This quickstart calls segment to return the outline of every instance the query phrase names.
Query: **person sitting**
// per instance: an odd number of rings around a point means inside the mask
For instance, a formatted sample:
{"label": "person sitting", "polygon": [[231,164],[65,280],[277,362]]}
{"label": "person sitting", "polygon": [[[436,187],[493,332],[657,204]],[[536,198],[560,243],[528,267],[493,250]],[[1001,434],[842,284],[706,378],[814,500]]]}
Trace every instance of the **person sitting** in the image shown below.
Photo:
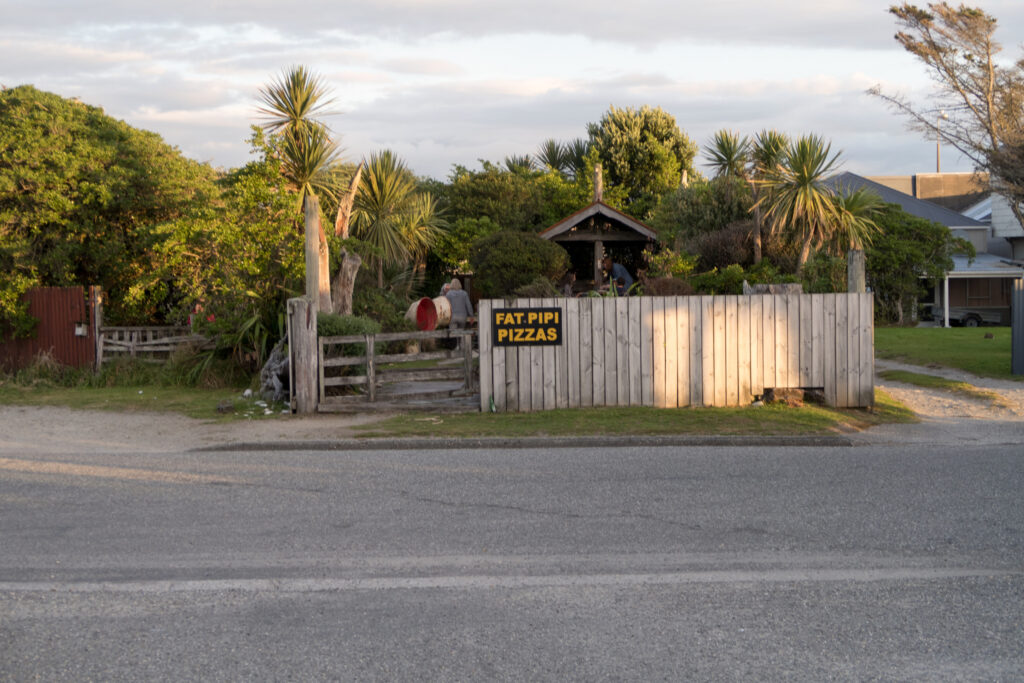
{"label": "person sitting", "polygon": [[615,283],[617,296],[625,296],[629,291],[633,284],[633,279],[628,272],[625,267],[618,263],[614,263],[610,257],[605,256],[603,260],[603,267],[606,273],[606,277],[611,278]]}

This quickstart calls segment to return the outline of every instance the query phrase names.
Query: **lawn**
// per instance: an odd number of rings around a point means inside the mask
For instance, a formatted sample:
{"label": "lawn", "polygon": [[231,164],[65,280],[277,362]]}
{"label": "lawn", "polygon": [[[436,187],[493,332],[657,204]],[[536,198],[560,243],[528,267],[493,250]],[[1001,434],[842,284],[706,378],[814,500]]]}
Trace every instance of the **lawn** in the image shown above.
{"label": "lawn", "polygon": [[760,436],[769,435],[812,435],[831,434],[863,429],[881,423],[918,421],[913,413],[881,391],[876,391],[876,407],[871,410],[843,410],[811,405],[796,408],[782,405],[736,408],[696,408],[660,409],[637,407],[616,407],[558,410],[529,413],[473,413],[446,415],[403,415],[355,428],[362,437],[444,436],[449,438],[602,435],[670,435],[703,434]]}
{"label": "lawn", "polygon": [[[1023,376],[1010,375],[1011,333],[1009,327],[971,328],[900,328],[878,327],[875,331],[875,353],[877,358],[890,359],[922,366],[941,366],[960,369],[981,376],[1005,379],[1024,380]],[[985,338],[986,334],[991,334],[993,338]]]}

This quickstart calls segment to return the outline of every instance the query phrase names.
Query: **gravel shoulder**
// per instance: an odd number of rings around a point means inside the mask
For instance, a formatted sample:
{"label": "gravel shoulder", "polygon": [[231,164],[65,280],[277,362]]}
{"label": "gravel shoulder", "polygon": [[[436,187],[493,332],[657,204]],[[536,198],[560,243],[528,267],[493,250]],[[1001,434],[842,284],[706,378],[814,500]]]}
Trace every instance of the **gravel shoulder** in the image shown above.
{"label": "gravel shoulder", "polygon": [[[390,414],[293,416],[253,420],[220,422],[199,420],[169,413],[126,413],[76,410],[56,407],[0,406],[0,454],[87,453],[163,453],[236,444],[318,442],[343,440],[358,436],[352,427],[388,418]],[[1005,401],[1007,406],[994,406],[988,402],[886,380],[876,376],[876,385],[912,409],[922,420],[917,424],[882,425],[849,437],[864,443],[981,443],[1000,444],[1024,442],[1024,383],[978,377],[958,370],[914,366],[886,360],[876,360],[876,371],[895,369],[945,377],[998,393]]]}

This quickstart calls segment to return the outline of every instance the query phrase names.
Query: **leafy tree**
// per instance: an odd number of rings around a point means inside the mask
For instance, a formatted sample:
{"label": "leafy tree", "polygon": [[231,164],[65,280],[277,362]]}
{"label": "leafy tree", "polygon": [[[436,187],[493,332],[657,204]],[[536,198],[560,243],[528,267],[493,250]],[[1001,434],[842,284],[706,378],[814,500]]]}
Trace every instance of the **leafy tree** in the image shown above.
{"label": "leafy tree", "polygon": [[304,258],[302,243],[295,239],[297,217],[277,146],[282,141],[276,136],[266,136],[256,127],[250,145],[259,158],[229,173],[219,182],[223,190],[220,202],[197,205],[186,215],[158,226],[157,266],[138,282],[147,289],[164,289],[169,318],[183,324],[192,313],[202,331],[216,339],[220,348],[233,350],[238,361],[253,368],[261,366],[273,342],[282,334],[281,314],[287,298],[300,294],[303,288]]}
{"label": "leafy tree", "polygon": [[568,151],[565,145],[552,138],[549,138],[541,143],[535,156],[538,162],[552,170],[564,173],[569,170],[569,158]]}
{"label": "leafy tree", "polygon": [[925,279],[940,279],[953,267],[952,256],[957,253],[966,253],[973,258],[974,250],[970,243],[953,236],[946,226],[910,215],[895,205],[885,205],[875,220],[880,229],[865,253],[866,259],[867,280],[875,295],[876,319],[903,324],[906,313],[924,290]]}
{"label": "leafy tree", "polygon": [[19,297],[32,286],[102,285],[107,295],[107,319],[113,323],[143,323],[164,321],[166,289],[160,283],[145,284],[145,275],[158,267],[156,226],[216,200],[215,172],[207,165],[188,160],[154,133],[139,130],[103,114],[103,110],[25,85],[0,91],[0,324],[25,334],[33,326]]}
{"label": "leafy tree", "polygon": [[478,239],[471,245],[469,259],[475,276],[474,285],[483,297],[500,297],[510,294],[520,287],[530,284],[540,275],[554,281],[564,275],[569,266],[568,254],[561,246],[532,234],[512,231],[503,231]]}
{"label": "leafy tree", "polygon": [[650,224],[657,232],[661,242],[678,250],[682,249],[700,235],[718,231],[735,222],[743,220],[749,213],[751,202],[748,186],[741,180],[732,176],[724,176],[710,180],[699,180],[666,194],[653,213]]}
{"label": "leafy tree", "polygon": [[329,264],[329,246],[321,222],[318,194],[333,197],[340,152],[327,127],[314,117],[323,113],[330,102],[327,89],[322,80],[300,65],[293,67],[259,92],[263,106],[260,110],[266,120],[264,129],[281,134],[281,143],[278,150],[282,160],[282,172],[291,183],[297,195],[297,205],[305,213],[306,277],[306,295],[317,303],[320,310],[332,310]]}
{"label": "leafy tree", "polygon": [[838,153],[831,155],[831,146],[818,136],[807,134],[788,146],[783,163],[768,172],[762,185],[768,193],[762,200],[766,205],[765,214],[775,232],[781,232],[792,241],[802,244],[797,264],[798,276],[810,256],[812,247],[830,240],[839,225],[839,216],[833,198],[833,191],[824,183],[838,164]]}
{"label": "leafy tree", "polygon": [[477,240],[502,230],[501,226],[485,216],[480,218],[463,218],[453,222],[448,229],[438,239],[431,252],[437,270],[448,278],[457,274],[468,272],[470,268],[469,261],[470,245]]}
{"label": "leafy tree", "polygon": [[[937,87],[926,106],[919,105],[901,95],[883,93],[878,85],[867,92],[881,98],[909,120],[910,126],[934,139],[936,135],[972,160],[977,168],[991,171],[993,190],[1005,196],[1024,228],[1024,151],[1024,62],[1024,58],[1011,65],[1002,65],[996,59],[1002,48],[994,39],[997,19],[978,8],[963,5],[953,7],[946,3],[929,3],[927,11],[904,1],[889,8],[901,30],[894,36],[900,44],[923,63]],[[948,117],[940,126],[937,113],[944,110]]]}
{"label": "leafy tree", "polygon": [[837,225],[827,246],[829,251],[836,255],[841,255],[849,249],[863,250],[871,241],[879,229],[873,219],[879,214],[883,206],[881,199],[877,194],[865,187],[852,191],[840,187],[833,199],[837,214]]}
{"label": "leafy tree", "polygon": [[418,193],[415,179],[404,163],[390,149],[371,155],[353,206],[353,235],[373,246],[378,254],[374,259],[377,265],[377,286],[384,287],[384,265],[407,264],[423,257],[440,235],[445,223],[441,220],[436,202],[430,195]]}
{"label": "leafy tree", "polygon": [[626,209],[633,215],[646,220],[664,194],[679,186],[684,171],[696,178],[693,161],[697,151],[697,145],[679,129],[674,118],[662,109],[649,107],[620,109],[612,106],[599,122],[587,124],[591,146],[596,150],[609,186],[621,186],[626,193]]}
{"label": "leafy tree", "polygon": [[749,174],[748,164],[750,160],[752,149],[750,141],[746,136],[741,138],[737,133],[721,129],[714,134],[711,143],[704,149],[704,157],[715,171],[714,177],[731,176],[746,180]]}
{"label": "leafy tree", "polygon": [[751,146],[751,166],[749,177],[753,205],[751,210],[754,222],[753,241],[753,256],[755,264],[760,263],[763,255],[763,237],[765,230],[763,211],[760,203],[761,195],[761,183],[766,177],[768,173],[778,167],[782,161],[789,143],[788,138],[783,134],[775,130],[763,129],[755,136]]}

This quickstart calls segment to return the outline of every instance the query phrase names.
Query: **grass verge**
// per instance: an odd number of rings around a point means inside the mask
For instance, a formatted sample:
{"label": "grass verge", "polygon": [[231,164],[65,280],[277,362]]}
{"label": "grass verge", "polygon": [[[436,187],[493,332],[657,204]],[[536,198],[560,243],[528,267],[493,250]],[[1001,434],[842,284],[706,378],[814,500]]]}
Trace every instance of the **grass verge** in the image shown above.
{"label": "grass verge", "polygon": [[997,393],[976,387],[968,383],[925,374],[898,370],[887,370],[879,372],[879,376],[885,379],[926,388],[949,392],[988,403],[996,406],[1009,407],[1004,398]]}
{"label": "grass verge", "polygon": [[737,408],[698,408],[664,409],[628,407],[559,410],[530,413],[474,413],[447,415],[402,415],[353,428],[361,438],[443,436],[447,438],[604,435],[674,435],[703,434],[759,436],[764,435],[826,435],[860,430],[878,424],[896,422],[916,422],[917,418],[910,410],[881,391],[876,391],[876,407],[871,410],[843,410],[811,405],[796,408],[783,405]]}
{"label": "grass verge", "polygon": [[101,387],[68,387],[39,385],[25,386],[0,381],[0,405],[58,406],[89,410],[102,410],[124,412],[172,412],[199,419],[223,420],[270,417],[264,413],[269,408],[272,414],[280,414],[281,407],[270,406],[266,408],[257,403],[258,399],[243,399],[240,390],[228,388],[214,389],[156,385]]}
{"label": "grass verge", "polygon": [[[1011,331],[1006,327],[966,328],[888,328],[880,327],[875,329],[875,352],[877,357],[895,360],[923,366],[940,366],[960,369],[981,376],[1021,381],[1024,377],[1011,375]],[[991,334],[993,338],[986,339],[985,334]]]}

